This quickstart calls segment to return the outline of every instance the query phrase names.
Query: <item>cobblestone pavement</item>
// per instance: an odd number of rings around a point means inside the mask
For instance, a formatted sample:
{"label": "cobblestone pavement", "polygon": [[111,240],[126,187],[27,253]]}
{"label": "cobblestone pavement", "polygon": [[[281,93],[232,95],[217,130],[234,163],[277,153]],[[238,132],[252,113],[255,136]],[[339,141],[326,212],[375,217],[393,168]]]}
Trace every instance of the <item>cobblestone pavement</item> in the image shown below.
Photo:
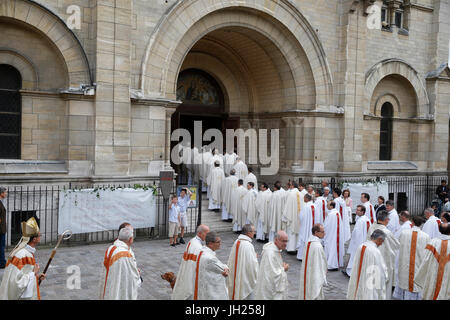
{"label": "cobblestone pavement", "polygon": [[[104,271],[102,266],[104,255],[108,243],[69,247],[60,247],[47,273],[47,277],[41,285],[41,299],[50,300],[60,299],[65,300],[89,300],[98,298],[100,273]],[[171,271],[177,273],[185,245],[180,245],[174,248],[169,246],[167,238],[163,240],[138,240],[134,243],[133,247],[144,281],[139,291],[138,299],[149,300],[165,300],[170,299],[171,289],[168,282],[160,278],[160,274]],[[328,284],[324,289],[326,300],[345,299],[349,278],[339,271],[328,272],[327,278]],[[283,258],[290,266],[288,272],[289,288],[288,299],[298,299],[299,282],[301,262],[297,260],[295,255],[283,254]],[[221,249],[217,250],[217,255],[222,262],[226,263],[233,243],[239,235],[232,232],[220,233],[222,241]],[[70,276],[68,272],[68,267],[73,265],[79,266],[81,277],[81,289],[67,289],[67,281]],[[51,253],[51,249],[37,248],[36,258],[42,271]],[[255,248],[260,261],[263,243],[254,241]],[[4,270],[0,270],[0,278],[2,278]],[[187,236],[186,243],[191,238]],[[349,260],[347,254],[345,261]]]}

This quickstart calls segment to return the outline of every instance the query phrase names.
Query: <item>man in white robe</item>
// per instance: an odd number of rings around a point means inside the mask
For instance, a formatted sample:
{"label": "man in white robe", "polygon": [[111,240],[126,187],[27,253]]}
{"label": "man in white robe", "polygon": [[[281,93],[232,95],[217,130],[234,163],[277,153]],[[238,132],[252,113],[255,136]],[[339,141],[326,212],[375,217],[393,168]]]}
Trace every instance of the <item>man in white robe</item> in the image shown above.
{"label": "man in white robe", "polygon": [[269,211],[270,213],[270,222],[269,241],[273,242],[275,234],[278,230],[282,230],[282,216],[285,204],[286,191],[281,187],[281,182],[277,181],[274,186],[274,191],[272,194]]}
{"label": "man in white robe", "polygon": [[227,152],[224,155],[223,159],[224,163],[224,171],[227,176],[230,175],[230,172],[233,167],[235,164],[237,156],[237,154],[233,152],[232,154],[231,154]]}
{"label": "man in white robe", "polygon": [[230,270],[228,278],[228,291],[230,300],[254,300],[254,292],[258,275],[259,265],[256,252],[252,243],[252,240],[256,232],[254,225],[250,224],[245,224],[242,229],[242,233],[234,243],[230,253],[227,265],[228,265]]}
{"label": "man in white robe", "polygon": [[213,210],[219,209],[222,202],[222,193],[221,189],[222,187],[222,183],[225,179],[225,176],[223,170],[220,166],[220,164],[217,160],[214,165],[215,165],[214,169],[210,173],[207,180],[208,186],[208,190],[210,194],[208,209]]}
{"label": "man in white robe", "polygon": [[307,192],[304,196],[304,203],[301,211],[299,216],[300,222],[300,228],[298,238],[297,247],[297,259],[302,261],[304,252],[304,248],[311,235],[312,228],[316,222],[317,216],[315,212],[315,207],[311,197]]}
{"label": "man in white robe", "polygon": [[45,275],[39,272],[40,269],[35,260],[35,253],[37,244],[39,244],[41,235],[36,221],[34,217],[21,224],[22,232],[22,237],[19,243],[13,250],[8,257],[0,288],[0,300],[40,300],[39,279],[44,279]]}
{"label": "man in white robe", "polygon": [[230,203],[231,214],[233,218],[233,231],[237,232],[240,231],[247,221],[247,213],[243,210],[243,204],[244,198],[248,191],[243,185],[243,180],[239,178],[238,182],[238,186],[235,192],[232,193],[231,198],[231,205]]}
{"label": "man in white robe", "polygon": [[[201,176],[203,181],[202,188],[202,192],[207,191],[208,188],[207,181],[210,171],[210,160],[213,156],[209,148],[205,147],[203,147],[202,159],[201,170]],[[209,196],[209,191],[207,194],[208,198]]]}
{"label": "man in white robe", "polygon": [[400,300],[421,300],[420,291],[418,287],[414,282],[418,270],[426,254],[426,247],[432,239],[418,227],[423,223],[421,216],[414,216],[413,219],[414,225],[412,228],[404,229],[399,238],[400,248],[399,247],[398,264],[396,269],[397,275],[397,280],[394,292],[393,297]]}
{"label": "man in white robe", "polygon": [[365,206],[366,210],[365,214],[369,219],[372,224],[374,224],[376,221],[376,215],[375,210],[373,206],[370,202],[370,195],[367,193],[362,193],[361,196],[361,203]]}
{"label": "man in white robe", "polygon": [[334,188],[333,191],[334,202],[336,203],[336,207],[335,209],[339,212],[343,225],[344,238],[344,242],[346,242],[350,239],[351,235],[350,224],[350,220],[347,212],[345,200],[341,197],[342,192],[340,188]]}
{"label": "man in white robe", "polygon": [[255,190],[257,191],[258,184],[257,183],[257,179],[255,175],[253,174],[253,170],[250,166],[248,169],[248,174],[244,179],[244,185],[247,185],[249,181],[250,182],[253,182]]}
{"label": "man in white robe", "polygon": [[283,231],[278,231],[273,242],[269,242],[264,245],[263,248],[260,266],[259,268],[257,282],[255,290],[255,300],[284,300],[287,298],[288,290],[288,285],[287,272],[290,266],[284,262],[280,253],[286,248],[288,241],[288,235]]}
{"label": "man in white robe", "polygon": [[386,210],[389,214],[389,222],[387,226],[386,227],[395,235],[398,230],[400,227],[399,216],[397,211],[394,207],[394,201],[392,200],[387,200],[385,206],[386,206]]}
{"label": "man in white robe", "polygon": [[320,224],[315,224],[312,228],[312,233],[305,246],[303,255],[304,257],[300,271],[299,300],[324,300],[323,286],[327,284],[326,278],[327,272],[327,261],[321,241],[324,237],[324,226]]}
{"label": "man in white robe", "polygon": [[289,189],[287,192],[285,199],[285,204],[282,219],[286,224],[286,233],[287,231],[289,241],[287,245],[286,249],[288,253],[295,253],[298,239],[298,234],[300,229],[300,225],[299,216],[301,209],[301,196],[296,182],[289,182]]}
{"label": "man in white robe", "polygon": [[318,189],[316,190],[315,191],[315,199],[314,203],[315,207],[315,210],[317,214],[317,223],[324,224],[325,222],[327,211],[327,202],[326,198],[323,197],[323,193],[322,190]]}
{"label": "man in white robe", "polygon": [[344,263],[344,244],[345,244],[343,235],[344,233],[344,228],[342,220],[339,212],[335,208],[336,205],[334,201],[328,202],[328,208],[329,212],[326,220],[324,225],[325,231],[324,243],[325,249],[325,253],[327,258],[328,266],[328,271],[338,271],[340,267],[343,267]]}
{"label": "man in white robe", "polygon": [[204,244],[205,239],[206,235],[209,231],[209,227],[202,224],[197,227],[197,231],[196,236],[189,241],[184,252],[179,269],[177,275],[177,279],[174,286],[172,293],[171,300],[192,300],[194,294],[195,272],[196,264],[198,255]]}
{"label": "man in white robe", "polygon": [[[232,167],[234,168],[236,172],[236,176],[240,179],[244,180],[247,176],[248,174],[248,170],[247,166],[238,155],[236,158],[236,164]],[[246,184],[245,185],[246,187]]]}
{"label": "man in white robe", "polygon": [[255,203],[256,209],[256,216],[255,220],[257,221],[257,228],[256,239],[261,241],[265,241],[268,234],[270,225],[269,224],[270,201],[272,196],[272,192],[266,183],[262,183],[260,187],[260,191],[257,196]]}
{"label": "man in white robe", "polygon": [[229,172],[229,176],[224,179],[221,191],[222,191],[222,220],[226,221],[230,221],[233,217],[230,211],[231,205],[231,198],[233,193],[234,193],[238,186],[238,179],[235,175],[235,171],[236,170],[232,169]]}
{"label": "man in white robe", "polygon": [[347,252],[350,256],[348,264],[346,270],[346,275],[351,276],[351,274],[354,262],[354,258],[357,250],[361,244],[367,240],[367,234],[371,225],[370,221],[365,214],[365,207],[362,205],[358,205],[356,209],[356,222],[352,232],[351,239],[348,248]]}
{"label": "man in white robe", "polygon": [[415,278],[415,284],[419,286],[422,290],[422,298],[425,300],[450,300],[450,243],[450,225],[447,223],[443,223],[439,226],[440,236],[430,240],[430,242],[426,247],[426,253],[422,263],[420,266]]}
{"label": "man in white robe", "polygon": [[129,225],[120,230],[118,239],[109,247],[105,253],[104,264],[105,269],[100,280],[100,289],[99,298],[102,300],[136,300],[138,295],[138,289],[141,285],[142,282],[140,274],[133,251],[130,249],[133,242],[133,228]]}
{"label": "man in white robe", "polygon": [[229,268],[217,258],[215,250],[216,251],[220,248],[221,240],[216,232],[210,231],[206,236],[205,241],[206,245],[201,249],[197,258],[195,283],[194,288],[194,300],[228,300],[228,290],[226,278],[229,276]]}
{"label": "man in white robe", "polygon": [[[409,212],[405,210],[403,211],[401,211],[399,215],[399,220],[400,226],[399,228],[394,235],[395,235],[396,238],[399,239],[402,231],[411,229],[413,227],[413,223],[410,221],[411,217]],[[416,227],[420,227],[420,224],[419,226]]]}
{"label": "man in white robe", "polygon": [[383,243],[379,248],[382,255],[387,268],[388,274],[388,281],[386,284],[386,299],[391,300],[393,286],[395,283],[395,264],[396,258],[398,254],[400,243],[395,237],[390,230],[386,227],[389,222],[389,215],[386,210],[382,210],[377,212],[377,222],[371,225],[368,232],[368,240],[372,233],[376,230],[381,230],[387,235]]}
{"label": "man in white robe", "polygon": [[257,222],[256,217],[257,219],[256,206],[256,200],[258,193],[254,187],[254,186],[253,182],[248,182],[246,186],[247,188],[247,192],[244,197],[242,203],[242,209],[245,213],[246,217],[246,221],[245,224],[250,223],[255,225]]}
{"label": "man in white robe", "polygon": [[432,208],[428,208],[424,210],[424,215],[427,220],[424,225],[423,224],[422,231],[423,231],[429,235],[431,239],[435,238],[440,236],[439,227],[440,223],[441,225],[441,220],[434,215],[434,211]]}
{"label": "man in white robe", "polygon": [[382,230],[378,229],[371,234],[370,239],[359,246],[356,252],[355,257],[354,270],[350,278],[348,286],[347,295],[347,300],[386,300],[386,284],[388,281],[388,272],[382,255],[379,249],[386,237],[385,233]]}

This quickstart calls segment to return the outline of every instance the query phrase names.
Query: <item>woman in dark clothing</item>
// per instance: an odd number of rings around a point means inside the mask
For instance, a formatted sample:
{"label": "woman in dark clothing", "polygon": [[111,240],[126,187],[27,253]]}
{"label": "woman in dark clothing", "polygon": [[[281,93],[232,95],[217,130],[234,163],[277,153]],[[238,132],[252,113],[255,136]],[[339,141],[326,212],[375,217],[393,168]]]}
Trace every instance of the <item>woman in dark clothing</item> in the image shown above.
{"label": "woman in dark clothing", "polygon": [[381,210],[386,210],[385,203],[384,205],[385,201],[385,200],[383,196],[379,196],[378,199],[378,204],[375,205],[374,208],[376,210],[376,214]]}

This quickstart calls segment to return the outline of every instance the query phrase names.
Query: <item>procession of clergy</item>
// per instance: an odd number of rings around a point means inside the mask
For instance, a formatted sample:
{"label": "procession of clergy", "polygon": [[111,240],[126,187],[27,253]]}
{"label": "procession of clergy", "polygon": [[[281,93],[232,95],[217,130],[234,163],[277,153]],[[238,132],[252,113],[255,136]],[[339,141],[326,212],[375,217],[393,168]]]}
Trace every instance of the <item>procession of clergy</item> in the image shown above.
{"label": "procession of clergy", "polygon": [[[195,167],[192,173],[199,176],[206,181],[210,210],[222,209],[222,220],[232,220],[234,232],[240,233],[232,248],[226,265],[215,256],[221,244],[220,236],[205,225],[198,225],[196,236],[187,243],[173,287],[172,300],[281,300],[287,298],[289,265],[283,261],[281,253],[284,249],[289,253],[296,254],[301,263],[299,278],[298,300],[324,299],[324,288],[327,284],[327,273],[340,269],[350,277],[346,299],[369,300],[404,299],[448,300],[450,291],[450,268],[448,262],[450,258],[450,229],[448,221],[444,222],[434,216],[433,209],[425,209],[426,223],[420,215],[411,217],[406,210],[398,214],[392,201],[387,201],[387,210],[375,210],[367,193],[361,193],[361,205],[357,205],[355,226],[351,232],[350,225],[352,219],[351,208],[346,206],[339,188],[331,190],[325,186],[319,190],[289,181],[285,191],[280,182],[275,182],[273,192],[266,183],[261,183],[258,193],[256,176],[236,154],[222,156],[215,152],[209,154],[208,159]],[[133,242],[133,227],[127,222],[120,226],[118,239],[105,251],[104,270],[99,287],[99,299],[137,299],[142,280],[131,246]],[[46,277],[39,270],[34,258],[35,247],[40,241],[39,227],[32,218],[22,225],[23,238],[10,254],[0,288],[0,299],[39,299],[39,283]],[[252,242],[256,235],[257,240],[266,242],[263,247],[260,263]],[[347,252],[351,257],[344,269],[345,244],[349,240]]]}

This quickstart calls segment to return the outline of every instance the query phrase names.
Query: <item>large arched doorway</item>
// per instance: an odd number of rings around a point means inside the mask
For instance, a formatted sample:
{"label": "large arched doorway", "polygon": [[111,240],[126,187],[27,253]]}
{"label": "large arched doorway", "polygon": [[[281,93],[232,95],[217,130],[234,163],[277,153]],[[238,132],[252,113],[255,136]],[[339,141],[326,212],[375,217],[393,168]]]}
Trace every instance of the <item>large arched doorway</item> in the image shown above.
{"label": "large arched doorway", "polygon": [[19,91],[22,85],[22,78],[20,72],[15,68],[6,64],[0,64],[0,159],[21,159],[21,96]]}

